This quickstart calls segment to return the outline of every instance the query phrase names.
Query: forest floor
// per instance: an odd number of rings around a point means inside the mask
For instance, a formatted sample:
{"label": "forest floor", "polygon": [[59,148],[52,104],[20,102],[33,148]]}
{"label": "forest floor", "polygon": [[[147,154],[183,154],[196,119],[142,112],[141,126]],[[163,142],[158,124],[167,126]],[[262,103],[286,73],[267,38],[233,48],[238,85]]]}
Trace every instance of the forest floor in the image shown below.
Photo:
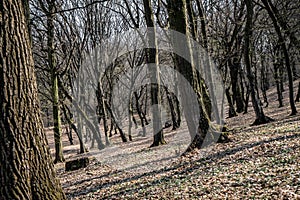
{"label": "forest floor", "polygon": [[[268,90],[269,106],[263,110],[267,116],[272,117],[275,121],[267,124],[256,126],[249,126],[254,120],[254,113],[249,103],[249,112],[226,120],[227,126],[231,128],[230,136],[232,142],[220,144],[215,144],[205,149],[198,150],[184,157],[172,155],[173,149],[164,157],[158,157],[165,147],[147,148],[151,143],[149,138],[139,139],[124,145],[120,143],[119,148],[112,148],[109,152],[114,154],[109,162],[109,157],[101,157],[90,154],[83,155],[90,157],[90,164],[86,168],[68,172],[64,171],[64,163],[56,164],[57,173],[68,199],[300,199],[300,114],[289,116],[290,110],[288,102],[288,89],[284,93],[284,107],[278,108],[275,89]],[[67,137],[64,133],[63,143],[65,159],[70,160],[83,156],[77,154],[78,144],[70,145]],[[136,152],[132,155],[144,156],[142,160],[137,156],[138,164],[131,156],[118,157],[118,161],[113,159],[117,152],[125,156],[124,150]],[[167,142],[181,132],[176,132],[166,129],[166,136]],[[53,155],[53,133],[48,131],[48,137],[50,148]],[[296,103],[298,111],[300,113],[300,103]],[[181,131],[188,131],[185,124]],[[114,161],[117,165],[111,166]],[[127,165],[129,161],[131,165]]]}

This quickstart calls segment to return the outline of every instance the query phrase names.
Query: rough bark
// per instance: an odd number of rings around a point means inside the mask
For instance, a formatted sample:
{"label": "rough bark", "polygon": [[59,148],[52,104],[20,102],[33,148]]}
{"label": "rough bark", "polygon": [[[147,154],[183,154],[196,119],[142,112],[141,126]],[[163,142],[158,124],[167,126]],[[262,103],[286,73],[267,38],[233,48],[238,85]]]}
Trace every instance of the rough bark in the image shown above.
{"label": "rough bark", "polygon": [[41,119],[40,109],[37,94],[37,88],[32,55],[29,38],[28,30],[26,24],[24,1],[5,0],[0,3],[0,88],[0,164],[0,174],[1,178],[0,183],[0,195],[1,199],[14,199],[59,200],[66,199],[59,182],[55,176],[55,172],[53,162],[49,150]]}

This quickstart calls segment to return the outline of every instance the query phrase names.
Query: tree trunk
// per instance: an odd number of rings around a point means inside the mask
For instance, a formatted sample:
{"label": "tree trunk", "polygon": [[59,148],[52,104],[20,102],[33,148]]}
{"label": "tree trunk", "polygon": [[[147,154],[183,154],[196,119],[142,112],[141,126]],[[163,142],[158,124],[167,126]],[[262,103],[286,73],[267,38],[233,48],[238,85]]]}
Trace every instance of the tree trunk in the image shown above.
{"label": "tree trunk", "polygon": [[16,199],[57,200],[66,199],[59,182],[56,178],[53,162],[50,154],[41,118],[37,92],[37,88],[32,55],[28,31],[26,25],[25,10],[23,1],[5,0],[0,3],[0,64],[0,104],[1,108],[0,113],[0,172],[1,176],[0,185],[0,193],[1,199]]}
{"label": "tree trunk", "polygon": [[120,137],[121,135],[122,142],[126,142],[128,141],[124,132],[120,126],[121,124],[117,122],[116,115],[106,101],[104,101],[105,103],[105,105],[111,116],[111,118],[116,129],[120,132]]}
{"label": "tree trunk", "polygon": [[228,102],[229,108],[228,118],[231,118],[237,116],[236,111],[235,113],[234,104],[233,106],[231,95],[229,90],[231,89],[229,88],[228,87],[225,91],[226,97]]}
{"label": "tree trunk", "polygon": [[[203,91],[202,96],[205,104],[206,112],[209,116],[210,114],[212,110],[213,111],[214,117],[217,123],[220,124],[221,122],[214,89],[212,77],[213,72],[212,71],[212,66],[210,57],[208,54],[209,51],[208,46],[208,41],[206,24],[204,10],[203,5],[200,1],[196,1],[196,4],[199,12],[201,28],[201,33],[203,46],[205,51],[204,50],[204,55],[202,55],[201,56],[204,61],[205,80],[207,81],[206,83],[202,80],[200,73],[197,73],[198,82],[203,85],[200,86],[203,87]],[[191,12],[191,16],[189,20],[189,21],[191,25],[190,26],[196,27],[196,22],[194,19],[192,11],[192,5],[190,1],[190,0],[187,1],[187,9],[188,13]],[[196,39],[196,31],[194,34],[192,33],[193,36],[196,41],[200,41]],[[209,91],[206,89],[206,85],[208,81],[209,87]],[[195,31],[196,29],[195,28],[190,31]],[[208,117],[211,121],[211,116]],[[200,56],[200,55],[199,53],[198,56]]]}
{"label": "tree trunk", "polygon": [[62,108],[62,110],[64,114],[65,118],[67,121],[69,125],[70,129],[70,131],[74,130],[78,138],[80,146],[80,151],[79,153],[81,154],[86,152],[86,148],[84,146],[82,135],[80,131],[79,132],[77,128],[76,127],[76,126],[73,121],[72,116],[72,115],[69,108],[65,105],[63,105]]}
{"label": "tree trunk", "polygon": [[173,93],[171,94],[168,89],[169,88],[165,87],[166,94],[168,102],[170,109],[171,116],[172,122],[172,126],[173,126],[172,130],[175,130],[180,127],[178,125],[177,122],[176,112],[175,109],[173,100],[172,96],[173,98]]}
{"label": "tree trunk", "polygon": [[298,91],[296,97],[295,102],[299,102],[300,100],[300,80],[298,86]]}
{"label": "tree trunk", "polygon": [[142,136],[144,137],[146,136],[146,132],[145,121],[142,113],[141,108],[139,101],[139,97],[136,91],[134,91],[135,102],[138,115],[140,119],[143,132]]}
{"label": "tree trunk", "polygon": [[267,93],[266,93],[268,88],[267,71],[267,67],[265,65],[265,60],[264,56],[261,56],[261,87],[262,93],[264,100],[265,105],[266,103],[265,107],[268,107],[268,102]]}
{"label": "tree trunk", "polygon": [[154,138],[153,142],[151,146],[151,147],[160,145],[161,144],[165,144],[166,142],[164,138],[161,119],[161,114],[160,107],[161,103],[160,90],[160,80],[159,73],[158,58],[157,49],[153,47],[157,46],[155,29],[154,20],[152,12],[151,1],[149,0],[143,0],[145,15],[146,23],[148,28],[148,45],[152,48],[146,49],[146,63],[149,64],[150,68],[149,70],[151,75],[151,94],[152,114],[153,130]]}
{"label": "tree trunk", "polygon": [[278,100],[279,104],[279,108],[282,107],[283,107],[283,100],[282,91],[283,93],[280,83],[280,79],[281,81],[280,75],[281,77],[280,72],[280,63],[278,59],[279,59],[279,48],[277,48],[280,46],[278,46],[274,48],[275,53],[275,57],[273,61],[274,72],[274,76],[277,92]]}
{"label": "tree trunk", "polygon": [[297,112],[294,100],[293,83],[293,76],[291,67],[290,62],[289,54],[286,46],[286,42],[284,37],[281,31],[278,20],[272,10],[270,4],[271,3],[266,0],[262,0],[263,3],[269,15],[272,20],[274,27],[279,39],[279,43],[283,52],[285,63],[287,69],[289,90],[289,98],[291,109],[291,115],[296,115]]}
{"label": "tree trunk", "polygon": [[239,59],[235,57],[231,60],[229,60],[230,74],[232,88],[233,100],[232,105],[236,104],[236,110],[239,114],[240,113],[244,111],[244,103],[242,97],[242,93],[241,95],[240,88],[238,82],[238,77],[239,73],[238,73],[240,66]]}
{"label": "tree trunk", "polygon": [[106,146],[110,145],[108,134],[109,130],[108,129],[107,117],[107,113],[104,100],[102,85],[100,81],[99,80],[96,92],[98,107],[98,116],[99,126],[101,122],[101,118],[103,120],[103,124],[105,137],[105,144]]}
{"label": "tree trunk", "polygon": [[245,38],[244,56],[245,66],[246,64],[247,75],[249,82],[252,104],[255,112],[256,118],[253,124],[251,125],[256,125],[266,123],[268,123],[271,119],[264,114],[260,101],[257,94],[255,83],[255,78],[252,72],[251,67],[251,52],[250,48],[252,47],[251,40],[252,42],[252,32],[253,24],[252,20],[253,14],[253,5],[252,0],[245,0],[246,6],[247,7],[246,22],[244,40]]}
{"label": "tree trunk", "polygon": [[[178,77],[179,79],[179,90],[182,97],[183,102],[182,106],[183,106],[184,113],[192,141],[187,151],[190,151],[195,148],[201,148],[204,142],[209,126],[209,118],[207,115],[202,98],[201,90],[202,90],[201,84],[205,84],[203,82],[199,82],[197,75],[192,65],[180,56],[175,54],[174,57],[174,62],[176,70],[185,78],[192,87],[193,91],[189,91],[188,87],[182,79],[182,77]],[[186,9],[186,2],[183,0],[168,0],[168,9],[170,20],[170,27],[171,29],[184,34],[187,35],[188,31],[187,23],[187,19],[185,11]],[[188,46],[189,40],[183,41],[177,40],[172,43],[174,49],[182,49],[186,52],[191,56],[191,51]],[[190,97],[191,93],[197,93],[197,102],[194,102]],[[195,107],[198,102],[199,113],[195,113]]]}
{"label": "tree trunk", "polygon": [[55,56],[54,37],[54,22],[55,14],[53,14],[55,10],[55,0],[50,0],[49,2],[48,0],[47,22],[47,44],[48,58],[48,62],[49,68],[51,72],[51,81],[52,93],[53,115],[54,128],[55,150],[55,158],[54,163],[61,162],[65,160],[63,156],[62,146],[62,142],[61,138],[62,134],[61,127],[60,106],[59,102],[58,83],[58,75]]}

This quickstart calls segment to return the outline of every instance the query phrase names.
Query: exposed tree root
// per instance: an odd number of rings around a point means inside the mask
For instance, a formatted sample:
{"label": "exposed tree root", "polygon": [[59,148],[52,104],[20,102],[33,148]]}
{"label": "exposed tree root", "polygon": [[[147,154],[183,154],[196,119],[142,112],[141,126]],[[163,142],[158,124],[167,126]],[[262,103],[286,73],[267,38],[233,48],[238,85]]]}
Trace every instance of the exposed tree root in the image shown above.
{"label": "exposed tree root", "polygon": [[264,124],[275,121],[275,120],[267,116],[265,116],[261,118],[257,118],[250,126],[254,126]]}

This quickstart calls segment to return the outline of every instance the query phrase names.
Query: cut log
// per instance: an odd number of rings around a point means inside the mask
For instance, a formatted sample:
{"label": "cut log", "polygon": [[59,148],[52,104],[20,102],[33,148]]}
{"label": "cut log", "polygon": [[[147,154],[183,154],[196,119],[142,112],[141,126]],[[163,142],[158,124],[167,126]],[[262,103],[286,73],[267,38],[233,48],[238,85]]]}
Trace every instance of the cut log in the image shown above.
{"label": "cut log", "polygon": [[89,158],[87,157],[82,157],[84,158],[79,158],[75,160],[71,160],[66,162],[65,165],[65,171],[71,171],[87,167],[89,163]]}

